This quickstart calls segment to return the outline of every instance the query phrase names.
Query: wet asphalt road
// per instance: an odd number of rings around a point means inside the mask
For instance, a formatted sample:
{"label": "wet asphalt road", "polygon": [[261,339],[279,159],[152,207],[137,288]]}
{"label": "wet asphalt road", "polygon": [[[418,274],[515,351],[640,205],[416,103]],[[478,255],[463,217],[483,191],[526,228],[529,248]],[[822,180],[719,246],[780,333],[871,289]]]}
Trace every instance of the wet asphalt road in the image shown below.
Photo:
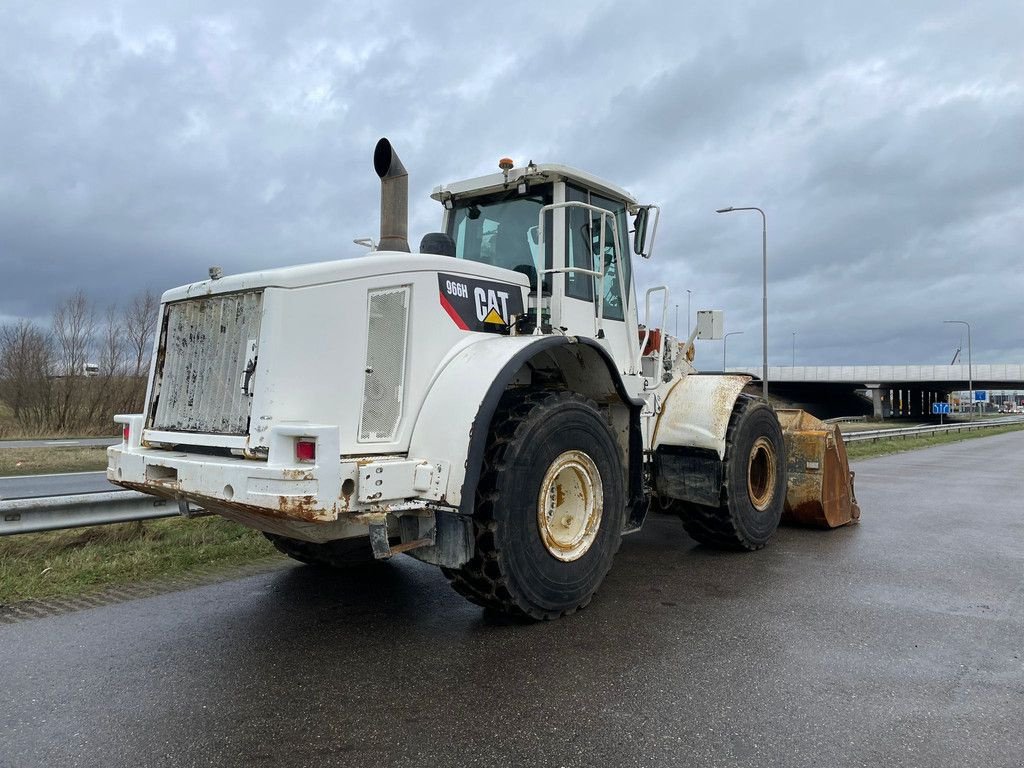
{"label": "wet asphalt road", "polygon": [[61,495],[106,492],[123,490],[107,480],[105,471],[83,472],[0,477],[0,500],[5,499],[31,498]]}
{"label": "wet asphalt road", "polygon": [[437,571],[406,558],[368,574],[325,577],[301,566],[202,588],[0,627],[0,764],[15,766],[173,766],[392,765],[426,766],[569,765],[994,766],[1024,765],[1024,433],[1013,433],[858,463],[858,488],[864,523],[829,533],[783,528],[765,551],[749,555],[720,554],[694,545],[675,521],[655,518],[641,534],[627,539],[606,584],[590,607],[575,617],[544,625],[501,625],[453,594]]}

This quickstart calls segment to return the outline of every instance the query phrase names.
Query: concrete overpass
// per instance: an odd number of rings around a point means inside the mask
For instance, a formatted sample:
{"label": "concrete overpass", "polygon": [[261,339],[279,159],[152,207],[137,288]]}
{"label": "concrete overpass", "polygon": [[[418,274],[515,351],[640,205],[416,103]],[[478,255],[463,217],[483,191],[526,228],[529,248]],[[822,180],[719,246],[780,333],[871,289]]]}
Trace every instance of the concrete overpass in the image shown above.
{"label": "concrete overpass", "polygon": [[[945,400],[948,393],[969,390],[968,365],[846,365],[840,366],[769,366],[769,393],[807,406],[809,410],[822,417],[863,414],[881,418],[891,416],[922,417],[930,415],[932,403]],[[974,390],[1024,390],[1024,364],[974,364],[971,369]],[[747,373],[760,379],[761,367],[730,367],[728,371]],[[858,390],[867,390],[868,399],[858,394]]]}

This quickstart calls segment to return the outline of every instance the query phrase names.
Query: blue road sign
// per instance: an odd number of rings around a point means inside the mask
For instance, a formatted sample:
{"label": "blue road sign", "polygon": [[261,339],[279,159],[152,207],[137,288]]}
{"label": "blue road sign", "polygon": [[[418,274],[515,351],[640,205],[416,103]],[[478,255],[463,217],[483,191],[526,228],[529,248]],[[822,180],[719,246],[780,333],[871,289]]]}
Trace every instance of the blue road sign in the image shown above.
{"label": "blue road sign", "polygon": [[932,413],[936,415],[946,415],[950,414],[950,404],[946,402],[936,402],[932,404]]}
{"label": "blue road sign", "polygon": [[974,390],[974,402],[980,402],[987,403],[989,399],[988,394],[986,390]]}

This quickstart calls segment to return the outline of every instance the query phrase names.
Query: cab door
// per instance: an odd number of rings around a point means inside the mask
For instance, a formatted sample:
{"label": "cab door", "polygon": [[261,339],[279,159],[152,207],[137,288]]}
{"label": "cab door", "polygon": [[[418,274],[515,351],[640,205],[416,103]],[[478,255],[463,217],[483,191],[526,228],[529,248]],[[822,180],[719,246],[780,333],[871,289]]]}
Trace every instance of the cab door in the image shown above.
{"label": "cab door", "polygon": [[562,324],[570,334],[595,337],[595,321],[600,303],[603,338],[597,337],[618,364],[621,373],[630,373],[636,343],[630,343],[630,333],[637,334],[631,316],[633,308],[629,253],[626,249],[628,234],[625,204],[598,195],[587,190],[567,183],[565,187],[565,202],[581,202],[612,212],[618,229],[617,236],[609,218],[605,217],[604,278],[596,278],[588,274],[572,271],[573,267],[594,271],[600,268],[601,214],[577,206],[565,208],[565,272],[563,285]]}

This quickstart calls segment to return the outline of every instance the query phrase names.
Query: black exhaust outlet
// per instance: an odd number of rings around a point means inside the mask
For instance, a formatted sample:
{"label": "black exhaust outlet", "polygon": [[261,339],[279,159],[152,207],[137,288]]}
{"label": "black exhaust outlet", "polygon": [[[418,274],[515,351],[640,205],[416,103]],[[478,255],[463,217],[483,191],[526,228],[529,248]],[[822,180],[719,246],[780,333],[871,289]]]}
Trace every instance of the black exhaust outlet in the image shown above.
{"label": "black exhaust outlet", "polygon": [[374,168],[381,181],[381,208],[380,223],[381,229],[378,250],[410,252],[408,237],[408,173],[388,139],[383,137],[377,142],[374,152]]}

